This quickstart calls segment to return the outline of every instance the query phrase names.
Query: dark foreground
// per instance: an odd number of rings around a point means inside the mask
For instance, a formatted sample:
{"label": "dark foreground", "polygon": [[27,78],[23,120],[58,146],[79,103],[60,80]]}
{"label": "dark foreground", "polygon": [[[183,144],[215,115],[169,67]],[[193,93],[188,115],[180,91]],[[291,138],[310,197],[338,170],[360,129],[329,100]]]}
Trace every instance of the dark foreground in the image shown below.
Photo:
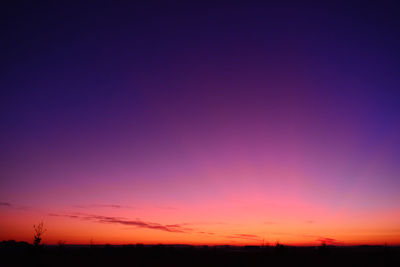
{"label": "dark foreground", "polygon": [[34,247],[24,242],[2,241],[0,245],[0,266],[110,266],[215,266],[364,266],[400,266],[400,247],[367,246],[345,247],[324,246],[316,247],[290,247],[286,246],[248,247],[241,247],[221,246],[217,247],[197,246],[167,246],[162,245],[152,246],[135,245],[117,246],[77,246],[67,245]]}

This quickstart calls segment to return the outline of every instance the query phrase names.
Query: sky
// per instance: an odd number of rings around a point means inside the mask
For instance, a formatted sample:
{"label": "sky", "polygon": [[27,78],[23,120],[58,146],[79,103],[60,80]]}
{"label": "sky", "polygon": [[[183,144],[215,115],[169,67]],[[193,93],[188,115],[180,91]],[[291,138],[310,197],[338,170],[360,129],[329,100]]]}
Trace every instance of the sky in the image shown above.
{"label": "sky", "polygon": [[94,3],[44,2],[1,3],[0,125],[0,240],[33,241],[33,225],[43,221],[47,230],[43,237],[44,244],[55,244],[60,241],[70,244],[205,244],[254,245],[267,244],[312,245],[324,243],[339,245],[370,244],[400,244],[400,5],[394,1],[363,1],[267,2],[238,1],[211,3],[98,1]]}

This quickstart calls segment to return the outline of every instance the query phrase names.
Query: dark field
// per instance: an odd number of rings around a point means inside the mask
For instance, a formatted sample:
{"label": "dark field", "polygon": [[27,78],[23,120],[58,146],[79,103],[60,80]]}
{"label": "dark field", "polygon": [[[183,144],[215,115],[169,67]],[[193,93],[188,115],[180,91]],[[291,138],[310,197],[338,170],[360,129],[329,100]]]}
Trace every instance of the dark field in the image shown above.
{"label": "dark field", "polygon": [[1,259],[0,266],[400,266],[400,247],[368,246],[342,247],[327,246],[313,247],[270,246],[262,247],[205,246],[163,245],[150,246],[136,245],[114,246],[107,245],[103,246],[75,246],[71,245],[35,247],[23,242],[19,243],[7,241],[0,243],[0,255]]}

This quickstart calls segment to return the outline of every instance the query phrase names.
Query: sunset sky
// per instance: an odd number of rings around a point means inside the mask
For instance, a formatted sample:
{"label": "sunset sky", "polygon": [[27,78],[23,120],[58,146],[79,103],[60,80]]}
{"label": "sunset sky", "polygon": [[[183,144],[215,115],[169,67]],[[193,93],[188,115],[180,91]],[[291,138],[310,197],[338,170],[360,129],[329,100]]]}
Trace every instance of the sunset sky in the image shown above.
{"label": "sunset sky", "polygon": [[43,221],[46,229],[43,242],[50,245],[64,240],[67,244],[137,244],[228,244],[232,245],[281,243],[294,245],[333,244],[400,244],[400,6],[397,2],[347,1],[316,1],[308,3],[273,1],[268,4],[233,1],[222,4],[194,4],[149,2],[97,1],[93,4],[73,4],[59,1],[37,2],[1,6],[0,118],[0,240],[33,241],[33,225]]}

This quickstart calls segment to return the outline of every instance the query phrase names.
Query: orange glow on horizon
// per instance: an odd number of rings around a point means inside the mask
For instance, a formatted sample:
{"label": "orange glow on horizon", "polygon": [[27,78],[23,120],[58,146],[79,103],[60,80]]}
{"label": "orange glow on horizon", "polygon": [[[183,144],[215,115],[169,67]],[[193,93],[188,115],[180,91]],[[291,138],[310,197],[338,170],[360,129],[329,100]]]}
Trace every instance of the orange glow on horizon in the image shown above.
{"label": "orange glow on horizon", "polygon": [[[32,226],[42,219],[48,231],[44,234],[43,242],[47,244],[57,244],[60,240],[70,244],[160,244],[220,245],[273,245],[277,242],[288,245],[318,245],[322,243],[337,245],[359,245],[363,244],[378,245],[400,245],[400,238],[397,224],[390,221],[393,215],[391,211],[379,213],[380,219],[369,222],[365,221],[370,214],[358,214],[356,221],[350,214],[342,212],[329,216],[318,206],[286,205],[270,204],[269,211],[270,216],[262,216],[263,204],[247,206],[245,202],[234,202],[230,205],[222,203],[204,207],[182,207],[178,209],[154,207],[153,210],[146,208],[142,211],[137,207],[134,211],[152,219],[145,220],[128,217],[133,211],[129,208],[90,208],[90,212],[86,209],[82,208],[77,211],[45,214],[32,211],[11,210],[3,212],[4,218],[1,223],[0,239],[5,240],[14,239],[20,241],[32,242],[33,232]],[[161,230],[132,225],[125,225],[126,222],[145,223],[172,227],[172,231]],[[88,216],[104,216],[115,221],[111,222],[93,218]],[[319,210],[320,214],[310,221],[309,214]],[[175,233],[173,228],[177,221],[179,225]],[[186,214],[193,209],[190,217]],[[239,203],[243,206],[235,206]],[[228,220],[222,221],[223,217]]]}

